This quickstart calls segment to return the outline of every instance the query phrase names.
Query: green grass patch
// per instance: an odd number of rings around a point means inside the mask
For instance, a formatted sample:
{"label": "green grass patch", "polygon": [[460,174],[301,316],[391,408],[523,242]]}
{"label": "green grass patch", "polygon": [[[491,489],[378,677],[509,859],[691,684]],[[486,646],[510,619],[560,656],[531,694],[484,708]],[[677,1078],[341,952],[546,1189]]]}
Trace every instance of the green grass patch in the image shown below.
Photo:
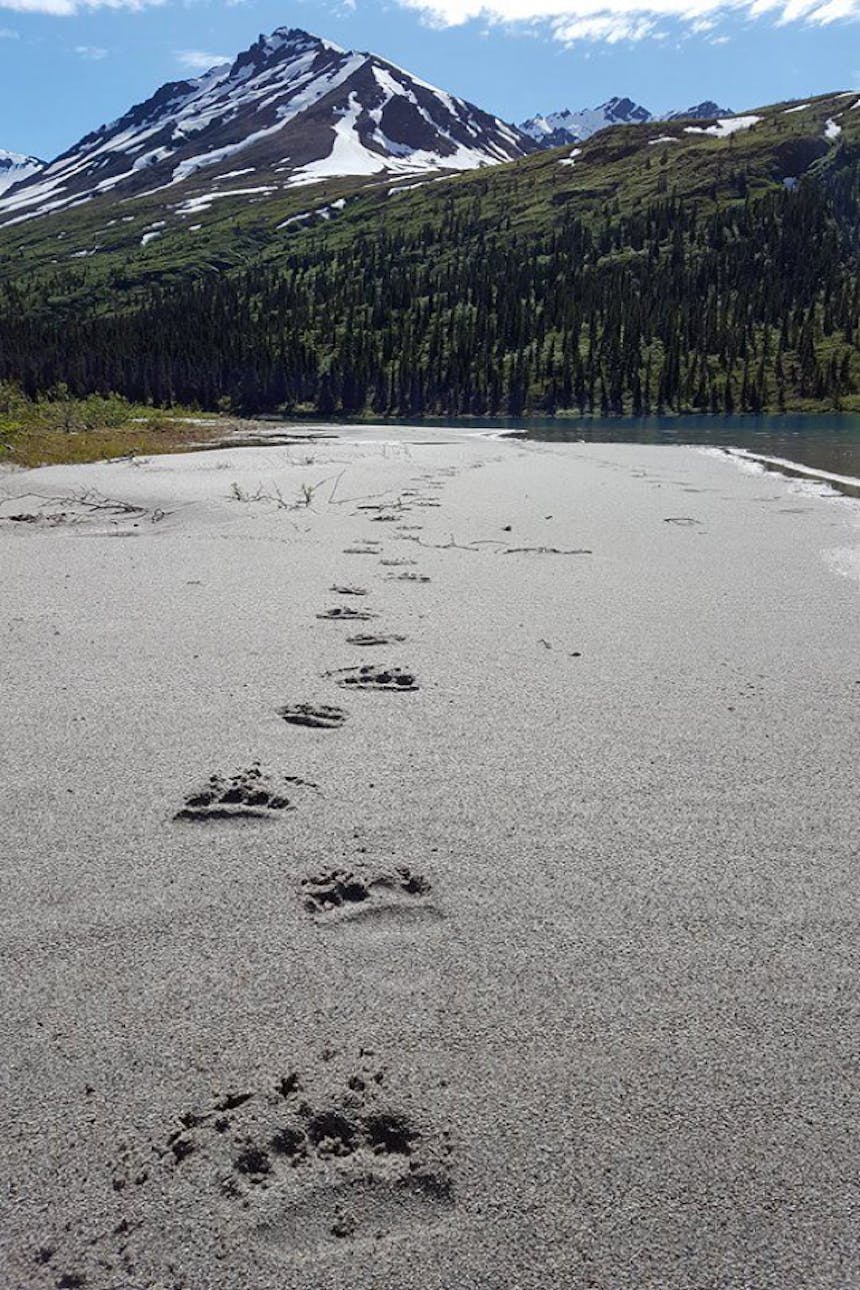
{"label": "green grass patch", "polygon": [[160,410],[132,403],[116,395],[73,398],[61,387],[44,397],[29,399],[16,385],[0,382],[0,464],[12,464],[26,468],[69,463],[85,463],[126,456],[146,456],[184,451],[201,444],[223,439],[226,423],[203,425],[189,419],[193,414],[187,409]]}

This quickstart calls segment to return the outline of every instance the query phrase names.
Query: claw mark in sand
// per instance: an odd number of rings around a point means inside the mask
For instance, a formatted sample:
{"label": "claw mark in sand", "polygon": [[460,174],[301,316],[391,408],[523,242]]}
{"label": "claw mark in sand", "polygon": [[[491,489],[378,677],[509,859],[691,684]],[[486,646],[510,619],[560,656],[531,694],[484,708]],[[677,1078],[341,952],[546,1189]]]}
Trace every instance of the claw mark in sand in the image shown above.
{"label": "claw mark in sand", "polygon": [[330,589],[331,591],[344,596],[363,596],[368,594],[366,589],[361,587],[350,584],[333,584]]}
{"label": "claw mark in sand", "polygon": [[413,674],[399,667],[383,667],[370,664],[327,672],[325,676],[335,678],[338,685],[346,688],[397,691],[414,691],[419,689],[419,683]]}
{"label": "claw mark in sand", "polygon": [[326,705],[312,705],[304,703],[288,705],[278,709],[278,715],[286,722],[290,724],[320,729],[336,729],[341,727],[347,719],[347,713],[339,707]]}
{"label": "claw mark in sand", "polygon": [[360,634],[347,637],[347,643],[359,646],[378,646],[387,645],[393,643],[401,643],[405,641],[406,637],[402,635],[387,635]]}
{"label": "claw mark in sand", "polygon": [[330,620],[368,621],[379,616],[375,612],[367,610],[360,610],[349,607],[337,606],[316,614],[317,619]]}
{"label": "claw mark in sand", "polygon": [[410,582],[415,583],[426,583],[430,582],[430,577],[426,575],[414,572],[405,572],[398,574],[390,574],[386,575],[386,580],[393,580]]}
{"label": "claw mark in sand", "polygon": [[250,818],[268,818],[280,812],[295,809],[295,793],[305,789],[315,789],[316,785],[297,777],[265,775],[257,762],[248,769],[239,772],[228,778],[215,773],[204,787],[186,797],[183,807],[173,817],[178,820],[208,820]]}

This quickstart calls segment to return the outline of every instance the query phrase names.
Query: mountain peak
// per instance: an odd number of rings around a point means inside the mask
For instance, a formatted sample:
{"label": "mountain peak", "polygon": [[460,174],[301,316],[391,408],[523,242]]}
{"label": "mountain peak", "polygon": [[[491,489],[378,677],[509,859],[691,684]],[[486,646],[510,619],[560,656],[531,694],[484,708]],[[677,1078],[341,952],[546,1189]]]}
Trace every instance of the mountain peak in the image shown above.
{"label": "mountain peak", "polygon": [[46,165],[41,159],[0,148],[0,193],[7,191],[16,185],[34,176]]}
{"label": "mountain peak", "polygon": [[694,119],[715,119],[727,117],[732,115],[731,109],[720,107],[714,100],[706,100],[685,109],[672,111],[663,118],[669,120]]}
{"label": "mountain peak", "polygon": [[281,61],[313,51],[320,53],[327,51],[341,55],[348,53],[339,46],[300,28],[279,27],[269,34],[260,34],[257,39],[249,48],[238,55],[231,68],[231,74],[247,66],[259,66],[274,61]]}
{"label": "mountain peak", "polygon": [[44,172],[0,202],[0,221],[20,221],[112,193],[129,199],[191,182],[205,190],[194,201],[212,203],[219,197],[218,183],[239,173],[265,175],[265,185],[245,180],[244,191],[267,193],[345,175],[412,174],[436,170],[460,170],[507,161],[534,150],[531,139],[493,116],[430,85],[393,64],[371,54],[349,51],[299,28],[283,27],[260,37],[231,63],[213,68],[198,79],[169,83],[111,124],[99,128],[45,168]]}
{"label": "mountain peak", "polygon": [[573,112],[568,109],[546,115],[539,115],[521,123],[520,129],[542,147],[554,147],[582,141],[598,131],[610,126],[622,124],[640,124],[654,119],[649,111],[629,98],[616,96],[593,108]]}
{"label": "mountain peak", "polygon": [[599,106],[597,111],[603,111],[608,117],[612,117],[617,123],[645,122],[652,119],[652,114],[646,109],[627,97],[614,96]]}
{"label": "mountain peak", "polygon": [[301,45],[309,47],[313,45],[327,49],[333,52],[342,54],[347,52],[344,48],[335,43],[299,28],[278,27],[268,36],[260,36],[258,41],[266,43],[270,48],[275,48],[284,44]]}

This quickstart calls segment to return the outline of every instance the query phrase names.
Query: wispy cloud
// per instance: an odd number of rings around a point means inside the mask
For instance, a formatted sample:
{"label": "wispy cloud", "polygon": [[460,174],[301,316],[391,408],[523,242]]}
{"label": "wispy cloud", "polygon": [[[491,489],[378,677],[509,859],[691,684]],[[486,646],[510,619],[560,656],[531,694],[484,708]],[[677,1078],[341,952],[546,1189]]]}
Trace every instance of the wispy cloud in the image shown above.
{"label": "wispy cloud", "polygon": [[473,20],[511,26],[545,24],[556,39],[567,45],[586,41],[614,43],[664,36],[664,24],[681,22],[697,35],[706,36],[721,19],[731,15],[752,19],[766,16],[778,25],[799,22],[809,25],[824,25],[847,20],[860,20],[860,0],[397,0],[401,5],[417,11],[434,26],[457,26]]}
{"label": "wispy cloud", "polygon": [[20,33],[14,29],[6,28],[0,28],[0,39],[20,39]]}
{"label": "wispy cloud", "polygon": [[602,41],[611,44],[627,41],[638,41],[655,33],[656,23],[650,15],[631,13],[604,11],[597,13],[590,13],[558,19],[553,23],[553,31],[556,38],[566,44],[572,44],[583,40]]}
{"label": "wispy cloud", "polygon": [[215,66],[231,61],[228,56],[199,50],[181,50],[175,52],[176,59],[186,69],[198,71],[205,71]]}
{"label": "wispy cloud", "polygon": [[105,58],[109,51],[104,48],[86,45],[75,46],[75,53],[86,60],[97,61]]}

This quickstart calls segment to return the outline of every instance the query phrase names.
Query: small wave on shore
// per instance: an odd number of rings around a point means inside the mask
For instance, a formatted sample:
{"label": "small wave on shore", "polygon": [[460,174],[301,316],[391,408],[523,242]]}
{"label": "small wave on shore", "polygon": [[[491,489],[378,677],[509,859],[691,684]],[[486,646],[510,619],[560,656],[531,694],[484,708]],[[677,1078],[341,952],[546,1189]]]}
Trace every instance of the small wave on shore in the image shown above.
{"label": "small wave on shore", "polygon": [[817,496],[841,496],[860,500],[860,478],[817,469],[786,458],[755,453],[740,447],[723,448],[703,448],[704,453],[729,458],[743,469],[757,473],[776,473],[792,480],[796,480],[806,485],[805,491]]}

